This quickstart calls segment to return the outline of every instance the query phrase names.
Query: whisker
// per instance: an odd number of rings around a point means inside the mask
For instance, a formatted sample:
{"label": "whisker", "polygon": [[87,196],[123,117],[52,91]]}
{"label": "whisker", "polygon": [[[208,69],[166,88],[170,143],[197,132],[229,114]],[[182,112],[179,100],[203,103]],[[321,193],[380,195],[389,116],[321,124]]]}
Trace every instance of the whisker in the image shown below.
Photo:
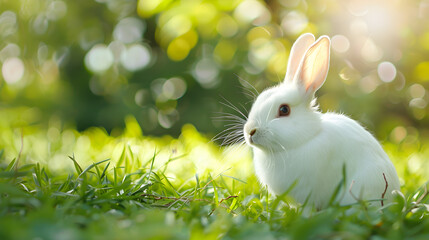
{"label": "whisker", "polygon": [[240,114],[243,118],[247,120],[247,116],[241,111],[240,110],[239,108],[234,105],[229,101],[223,97],[222,97],[226,103],[222,102],[219,102],[223,105],[235,111]]}
{"label": "whisker", "polygon": [[246,121],[246,120],[234,115],[223,115],[225,116],[221,116],[213,117],[212,119],[217,121],[221,121],[228,120],[234,122],[241,123],[245,123]]}
{"label": "whisker", "polygon": [[[237,74],[233,74],[243,82],[249,86],[252,90],[253,90],[255,91],[250,93],[252,93],[257,96],[258,95],[260,94],[258,90],[249,82],[238,75]],[[250,91],[250,89],[248,90]]]}
{"label": "whisker", "polygon": [[[213,117],[213,120],[218,121],[225,121],[225,125],[222,125],[226,128],[214,136],[211,140],[212,142],[219,141],[223,141],[219,144],[222,146],[241,144],[245,144],[245,138],[243,130],[244,126],[247,121],[248,110],[244,105],[240,103],[237,105],[232,104],[231,101],[227,100],[225,97],[221,96],[223,100],[220,104],[233,111],[233,113],[223,112],[217,112],[218,116]],[[255,93],[246,88],[248,94],[256,95]],[[249,85],[251,86],[249,82],[244,81]],[[253,86],[251,87],[256,91]]]}
{"label": "whisker", "polygon": [[242,93],[247,97],[253,101],[257,98],[257,95],[249,90],[250,89],[243,87],[239,87],[243,90]]}
{"label": "whisker", "polygon": [[219,140],[223,140],[222,141],[221,145],[223,146],[229,144],[238,138],[243,138],[244,140],[243,129],[243,124],[238,124],[233,123],[229,124],[226,124],[225,127],[228,127],[213,137],[211,141],[214,142]]}

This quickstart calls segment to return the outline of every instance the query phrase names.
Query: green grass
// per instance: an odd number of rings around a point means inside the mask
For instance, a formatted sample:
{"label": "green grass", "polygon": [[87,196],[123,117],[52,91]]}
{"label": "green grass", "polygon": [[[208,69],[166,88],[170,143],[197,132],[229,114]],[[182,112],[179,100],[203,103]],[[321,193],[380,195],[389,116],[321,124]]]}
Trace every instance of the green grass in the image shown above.
{"label": "green grass", "polygon": [[246,149],[223,150],[188,125],[184,127],[181,135],[177,140],[168,136],[157,138],[144,136],[133,118],[126,119],[126,129],[121,133],[107,134],[103,129],[93,128],[83,132],[72,130],[60,130],[59,124],[53,120],[46,129],[24,122],[20,111],[0,120],[0,239],[226,239],[369,239],[429,239],[429,199],[427,191],[428,165],[424,159],[427,154],[421,144],[415,145],[405,142],[398,145],[386,142],[385,147],[398,169],[402,182],[404,195],[398,194],[394,202],[381,208],[370,207],[364,202],[351,206],[339,206],[335,203],[327,209],[304,217],[301,209],[286,196],[275,198],[259,186],[253,172],[250,154]]}

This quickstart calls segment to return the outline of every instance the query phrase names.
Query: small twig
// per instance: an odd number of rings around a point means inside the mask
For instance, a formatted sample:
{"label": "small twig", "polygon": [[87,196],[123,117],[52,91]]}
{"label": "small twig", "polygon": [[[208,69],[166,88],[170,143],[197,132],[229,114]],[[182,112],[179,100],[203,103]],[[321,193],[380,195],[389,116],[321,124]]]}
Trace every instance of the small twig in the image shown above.
{"label": "small twig", "polygon": [[232,195],[234,196],[229,196],[220,200],[219,203],[220,204],[224,201],[229,199],[231,198],[235,198],[239,197],[237,196]]}
{"label": "small twig", "polygon": [[352,188],[355,182],[353,179],[351,185],[350,183],[349,191],[350,195],[358,202],[360,202],[360,199],[355,196],[352,192]]}
{"label": "small twig", "polygon": [[[212,203],[212,202],[206,199],[195,199],[183,197],[178,198],[174,197],[170,197],[158,196],[151,194],[143,194],[140,196],[146,197],[150,197],[154,199],[155,200],[170,200],[186,202],[199,201],[203,202]],[[222,202],[231,198],[235,198],[239,196],[229,196],[225,198],[224,198],[219,201],[219,204],[223,203]]]}
{"label": "small twig", "polygon": [[384,198],[385,194],[387,191],[388,185],[389,187],[388,182],[384,173],[383,172],[383,176],[385,183],[385,187],[384,191],[381,196],[381,206],[384,206]]}
{"label": "small twig", "polygon": [[215,180],[213,179],[212,179],[208,182],[207,183],[200,191],[202,191],[206,189],[209,185],[211,183]]}
{"label": "small twig", "polygon": [[183,197],[178,198],[174,197],[170,197],[158,196],[150,194],[143,194],[140,196],[146,197],[150,197],[154,199],[155,200],[170,200],[186,202],[199,201],[201,201],[211,203],[209,200],[203,199],[194,199]]}
{"label": "small twig", "polygon": [[208,215],[209,216],[211,216],[216,209],[217,208],[213,208]]}
{"label": "small twig", "polygon": [[[221,204],[222,202],[231,198],[236,198],[239,196],[229,196],[225,198],[224,198],[219,201],[219,205],[222,207],[223,207],[232,211],[232,209],[229,209],[230,208],[226,206],[222,206]],[[211,216],[214,211],[217,209],[215,208],[207,215],[210,216]]]}
{"label": "small twig", "polygon": [[[213,202],[206,199],[195,199],[183,197],[180,198],[172,197],[157,196],[152,194],[143,194],[140,196],[145,197],[150,197],[154,199],[155,200],[173,200],[173,202],[171,202],[164,205],[160,205],[163,207],[168,207],[174,202],[179,201],[186,203],[189,202],[198,201],[202,202],[213,203]],[[224,208],[232,211],[229,207],[221,205],[222,202],[229,199],[233,198],[237,198],[238,196],[233,195],[222,199],[219,201],[219,205]],[[209,214],[209,217],[216,209],[215,207]]]}

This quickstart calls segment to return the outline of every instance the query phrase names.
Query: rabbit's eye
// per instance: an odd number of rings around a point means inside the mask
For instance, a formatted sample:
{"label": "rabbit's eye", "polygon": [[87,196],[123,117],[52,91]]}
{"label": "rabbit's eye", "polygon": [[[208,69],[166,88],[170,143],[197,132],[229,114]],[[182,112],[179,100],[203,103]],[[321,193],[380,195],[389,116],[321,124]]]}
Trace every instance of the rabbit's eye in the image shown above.
{"label": "rabbit's eye", "polygon": [[279,117],[288,116],[290,115],[290,109],[289,105],[285,104],[281,104],[283,105],[280,105],[279,109],[278,114]]}

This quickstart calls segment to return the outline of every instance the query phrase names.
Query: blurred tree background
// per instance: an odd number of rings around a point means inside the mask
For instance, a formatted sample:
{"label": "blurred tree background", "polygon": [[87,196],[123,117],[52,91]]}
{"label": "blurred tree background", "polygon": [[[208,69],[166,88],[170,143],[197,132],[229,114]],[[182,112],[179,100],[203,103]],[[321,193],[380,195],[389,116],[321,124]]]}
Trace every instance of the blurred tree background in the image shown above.
{"label": "blurred tree background", "polygon": [[227,111],[221,103],[224,98],[244,109],[250,109],[251,101],[243,92],[243,88],[249,88],[247,81],[257,89],[261,90],[282,80],[285,73],[290,47],[299,35],[305,32],[330,36],[332,40],[331,68],[325,86],[317,93],[322,110],[343,112],[362,122],[382,140],[414,145],[429,137],[428,124],[429,43],[429,0],[342,0],[272,0],[268,1],[246,0],[80,0],[72,1],[50,0],[0,0],[0,114],[15,114],[15,124],[27,123],[54,126],[59,129],[71,126],[81,130],[93,126],[103,127],[112,134],[123,127],[126,115],[134,115],[141,126],[145,135],[178,135],[184,123],[193,123],[198,130],[212,135],[223,129],[223,123],[213,119],[217,112]]}

